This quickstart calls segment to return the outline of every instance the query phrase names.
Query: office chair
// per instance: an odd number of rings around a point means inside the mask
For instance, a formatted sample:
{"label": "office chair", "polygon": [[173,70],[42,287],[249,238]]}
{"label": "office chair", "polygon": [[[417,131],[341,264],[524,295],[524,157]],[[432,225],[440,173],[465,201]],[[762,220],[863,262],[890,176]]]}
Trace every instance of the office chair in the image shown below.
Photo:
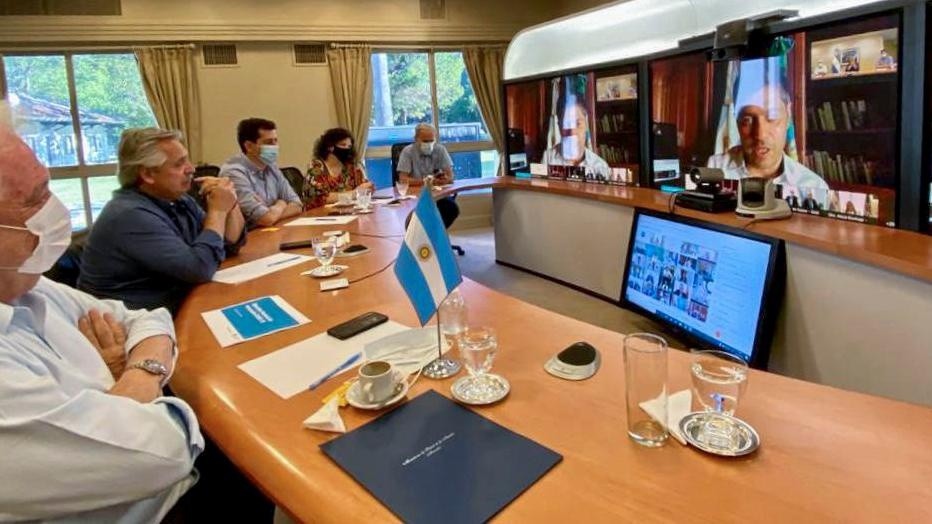
{"label": "office chair", "polygon": [[[404,142],[391,145],[391,158],[392,180],[393,188],[399,179],[398,168],[398,164],[401,152],[405,147],[411,144],[410,142]],[[451,248],[460,256],[465,256],[465,251],[461,246],[451,243]],[[455,206],[455,200],[456,194],[449,196],[450,200],[454,202],[452,206]],[[452,225],[452,220],[449,225],[445,223],[445,227],[448,228]],[[455,210],[458,216],[458,206]]]}
{"label": "office chair", "polygon": [[299,197],[302,197],[304,182],[304,177],[300,169],[293,167],[283,167],[281,170],[286,179]]}

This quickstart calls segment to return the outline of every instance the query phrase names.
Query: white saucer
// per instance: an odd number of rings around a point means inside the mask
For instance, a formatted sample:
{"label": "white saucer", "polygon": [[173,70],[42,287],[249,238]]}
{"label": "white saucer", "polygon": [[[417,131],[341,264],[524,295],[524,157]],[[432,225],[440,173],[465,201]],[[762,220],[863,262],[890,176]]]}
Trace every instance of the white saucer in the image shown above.
{"label": "white saucer", "polygon": [[349,267],[347,266],[333,264],[328,267],[326,272],[324,270],[324,266],[319,266],[311,270],[300,273],[303,275],[309,275],[318,278],[325,278],[341,274],[343,272]]}
{"label": "white saucer", "polygon": [[346,398],[348,403],[354,407],[367,410],[378,410],[392,405],[400,401],[407,393],[409,389],[408,381],[404,380],[397,385],[395,395],[387,399],[377,403],[371,403],[364,399],[359,382],[354,382],[346,392]]}

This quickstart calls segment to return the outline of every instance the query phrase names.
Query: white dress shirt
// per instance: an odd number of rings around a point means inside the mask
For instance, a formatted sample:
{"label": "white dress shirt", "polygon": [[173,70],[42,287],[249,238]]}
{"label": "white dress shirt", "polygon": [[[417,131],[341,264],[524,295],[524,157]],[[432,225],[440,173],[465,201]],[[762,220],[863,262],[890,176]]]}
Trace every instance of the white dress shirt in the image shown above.
{"label": "white dress shirt", "polygon": [[110,313],[127,329],[126,351],[150,336],[167,335],[174,339],[172,320],[166,309],[128,311],[121,302],[98,299],[42,277],[35,287],[11,305],[0,303],[0,503],[0,521],[157,523],[197,478],[192,464],[205,445],[192,409],[179,398],[161,397],[146,405],[129,398],[107,394],[115,381],[98,351],[77,328],[78,319],[92,309]]}
{"label": "white dress shirt", "polygon": [[[783,171],[779,176],[774,178],[774,183],[783,185],[794,186],[798,188],[829,189],[828,185],[823,178],[799,162],[784,154],[782,166]],[[732,180],[739,180],[750,176],[746,166],[743,153],[740,146],[736,146],[723,154],[710,156],[706,166],[722,169],[725,174],[725,179]]]}

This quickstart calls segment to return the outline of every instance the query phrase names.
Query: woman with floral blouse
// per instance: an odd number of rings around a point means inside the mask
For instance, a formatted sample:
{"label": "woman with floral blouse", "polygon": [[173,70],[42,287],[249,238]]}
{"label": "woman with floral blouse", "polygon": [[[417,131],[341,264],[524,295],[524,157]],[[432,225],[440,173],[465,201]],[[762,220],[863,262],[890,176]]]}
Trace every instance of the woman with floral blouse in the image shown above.
{"label": "woman with floral blouse", "polygon": [[305,177],[302,199],[307,210],[337,201],[337,192],[351,191],[358,187],[372,187],[361,164],[357,162],[353,136],[346,129],[334,128],[326,131],[317,141],[314,148],[314,157],[311,161]]}

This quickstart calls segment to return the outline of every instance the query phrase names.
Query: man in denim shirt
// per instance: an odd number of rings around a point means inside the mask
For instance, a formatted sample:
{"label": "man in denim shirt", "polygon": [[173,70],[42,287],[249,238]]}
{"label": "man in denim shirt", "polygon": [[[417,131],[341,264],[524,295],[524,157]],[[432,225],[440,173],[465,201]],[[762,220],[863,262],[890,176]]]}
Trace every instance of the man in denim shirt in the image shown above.
{"label": "man in denim shirt", "polygon": [[284,219],[297,215],[303,211],[303,205],[298,195],[290,185],[277,165],[278,155],[278,140],[275,122],[259,118],[249,118],[240,122],[237,131],[237,138],[241,153],[230,158],[221,168],[220,176],[228,178],[233,182],[242,212],[247,221],[249,228],[270,226]]}
{"label": "man in denim shirt", "polygon": [[210,177],[199,179],[200,191],[206,198],[206,213],[189,194],[194,170],[189,160],[179,132],[147,128],[124,130],[119,147],[119,180],[122,188],[114,192],[114,197],[105,207],[93,227],[83,254],[78,287],[98,297],[122,300],[130,309],[153,309],[164,306],[174,314],[193,285],[209,281],[226,255],[225,249],[235,250],[244,240],[244,219],[238,207],[231,181]]}

